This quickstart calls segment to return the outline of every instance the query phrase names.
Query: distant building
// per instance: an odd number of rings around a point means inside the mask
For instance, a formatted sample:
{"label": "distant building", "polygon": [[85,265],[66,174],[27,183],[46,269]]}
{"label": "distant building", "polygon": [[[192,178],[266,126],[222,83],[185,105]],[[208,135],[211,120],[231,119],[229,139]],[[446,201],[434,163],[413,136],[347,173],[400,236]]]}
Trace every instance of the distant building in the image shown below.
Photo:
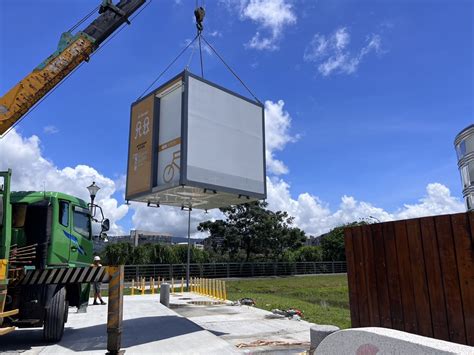
{"label": "distant building", "polygon": [[[192,247],[200,250],[204,250],[204,245],[200,243],[194,242],[193,243],[193,239],[191,239],[191,245]],[[176,245],[183,245],[187,246],[188,243],[186,242],[179,242],[181,243],[176,243]]]}
{"label": "distant building", "polygon": [[309,236],[306,241],[305,244],[305,245],[310,246],[317,246],[321,245],[321,240],[329,233],[326,233],[316,237],[312,236]]}
{"label": "distant building", "polygon": [[133,241],[133,245],[136,246],[143,244],[149,243],[154,244],[165,244],[172,245],[172,235],[168,233],[151,232],[139,230],[130,230],[130,237]]}
{"label": "distant building", "polygon": [[[172,234],[159,232],[154,232],[139,230],[131,230],[129,235],[109,236],[107,242],[98,238],[94,238],[93,242],[94,244],[94,253],[101,253],[105,248],[107,244],[122,243],[128,243],[135,247],[144,244],[162,244],[166,245],[181,244],[187,244],[187,237],[173,237]],[[195,247],[202,250],[204,250],[203,239],[191,238],[191,244]]]}
{"label": "distant building", "polygon": [[168,233],[152,232],[137,230],[131,230],[129,235],[109,236],[107,241],[98,238],[94,238],[93,242],[94,246],[94,253],[101,253],[105,248],[107,244],[124,243],[128,243],[135,247],[142,244],[161,244],[172,245],[172,235]]}

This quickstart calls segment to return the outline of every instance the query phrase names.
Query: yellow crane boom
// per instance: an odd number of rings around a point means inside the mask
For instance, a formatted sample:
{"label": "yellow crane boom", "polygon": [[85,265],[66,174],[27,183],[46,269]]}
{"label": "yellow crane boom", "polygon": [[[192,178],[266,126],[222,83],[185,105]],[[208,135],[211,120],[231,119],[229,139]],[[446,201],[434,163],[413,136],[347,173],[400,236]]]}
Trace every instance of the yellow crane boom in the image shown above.
{"label": "yellow crane boom", "polygon": [[104,0],[99,13],[101,13],[94,21],[83,30],[74,35],[70,31],[62,34],[57,50],[23,79],[0,98],[0,138],[17,122],[42,98],[58,84],[81,63],[88,60],[92,52],[97,49],[102,42],[124,23],[129,23],[128,18],[140,7],[144,4],[147,0],[122,0],[114,6],[110,0]]}

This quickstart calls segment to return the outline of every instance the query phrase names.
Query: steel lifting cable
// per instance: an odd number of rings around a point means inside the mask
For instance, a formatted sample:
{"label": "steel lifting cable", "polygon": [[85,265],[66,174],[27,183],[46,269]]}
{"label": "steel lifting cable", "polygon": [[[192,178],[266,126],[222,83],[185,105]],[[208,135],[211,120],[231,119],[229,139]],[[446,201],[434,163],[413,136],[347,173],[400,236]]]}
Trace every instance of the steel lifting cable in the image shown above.
{"label": "steel lifting cable", "polygon": [[196,48],[197,47],[193,46],[192,49],[189,59],[185,68],[189,70],[190,65],[192,61]]}
{"label": "steel lifting cable", "polygon": [[201,39],[202,35],[200,31],[198,34],[199,49],[200,57],[201,76],[203,78],[204,78],[203,63],[203,57],[202,52]]}
{"label": "steel lifting cable", "polygon": [[196,35],[193,40],[188,43],[188,44],[170,63],[156,78],[143,92],[137,99],[137,101],[144,96],[153,85],[165,74],[168,70],[182,55],[196,40],[198,37],[198,35]]}
{"label": "steel lifting cable", "polygon": [[223,58],[217,51],[206,39],[202,34],[201,36],[203,40],[216,55],[222,62],[226,67],[234,76],[245,88],[256,101],[260,104],[263,104],[243,81],[235,72],[225,61]]}
{"label": "steel lifting cable", "polygon": [[100,5],[99,5],[96,7],[89,13],[80,20],[72,27],[68,30],[68,32],[72,32],[73,31],[83,23],[89,18],[99,9]]}

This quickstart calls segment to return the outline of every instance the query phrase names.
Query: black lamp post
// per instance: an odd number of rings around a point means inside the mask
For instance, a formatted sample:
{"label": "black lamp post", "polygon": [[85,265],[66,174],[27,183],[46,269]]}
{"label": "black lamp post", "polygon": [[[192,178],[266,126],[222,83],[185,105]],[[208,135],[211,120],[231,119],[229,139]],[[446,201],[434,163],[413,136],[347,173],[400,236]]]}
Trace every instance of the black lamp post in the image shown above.
{"label": "black lamp post", "polygon": [[94,182],[89,186],[87,188],[88,190],[90,195],[91,203],[91,214],[93,210],[93,208],[94,200],[97,193],[100,189],[101,188],[94,183],[96,182]]}

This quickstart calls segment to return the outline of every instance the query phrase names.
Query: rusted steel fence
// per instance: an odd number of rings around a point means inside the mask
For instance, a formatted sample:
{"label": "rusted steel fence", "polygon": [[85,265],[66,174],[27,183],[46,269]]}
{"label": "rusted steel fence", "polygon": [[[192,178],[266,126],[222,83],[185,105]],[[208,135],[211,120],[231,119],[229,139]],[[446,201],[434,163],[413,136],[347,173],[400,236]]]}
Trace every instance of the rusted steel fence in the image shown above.
{"label": "rusted steel fence", "polygon": [[428,217],[347,228],[345,232],[345,242],[347,262],[352,327],[377,326],[391,328],[463,344],[474,346],[474,212]]}

